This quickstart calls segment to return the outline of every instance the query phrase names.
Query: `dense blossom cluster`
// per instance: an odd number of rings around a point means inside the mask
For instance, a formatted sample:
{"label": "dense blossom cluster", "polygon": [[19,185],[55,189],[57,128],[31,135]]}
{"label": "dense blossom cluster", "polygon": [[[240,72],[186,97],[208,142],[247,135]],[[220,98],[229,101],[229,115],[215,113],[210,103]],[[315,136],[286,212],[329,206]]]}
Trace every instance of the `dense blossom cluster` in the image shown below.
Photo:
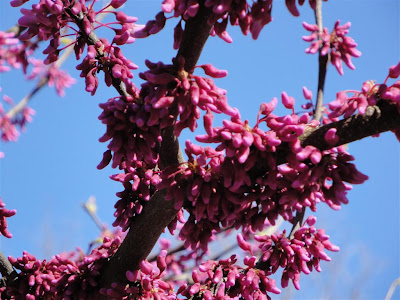
{"label": "dense blossom cluster", "polygon": [[[175,76],[175,65],[165,65],[161,62],[157,63],[145,62],[150,70],[140,74],[141,78],[148,81],[142,85],[141,96],[145,102],[150,104],[153,109],[160,110],[160,115],[163,116],[162,110],[168,110],[168,119],[164,122],[166,125],[161,124],[161,128],[172,125],[176,118],[175,131],[177,137],[183,129],[188,128],[193,132],[197,127],[197,121],[201,116],[200,110],[226,114],[230,116],[239,116],[238,110],[230,107],[227,102],[226,91],[217,87],[214,83],[212,79],[188,73],[184,69],[184,60],[179,59],[176,63],[178,65],[178,70]],[[202,68],[206,74],[214,78],[220,78],[226,76],[227,72],[223,70],[219,70],[210,64],[204,64],[195,68]]]}
{"label": "dense blossom cluster", "polygon": [[149,201],[156,188],[157,185],[160,181],[160,177],[149,168],[145,173],[141,167],[128,173],[122,173],[111,176],[112,179],[123,183],[125,190],[116,194],[121,199],[116,202],[115,207],[116,209],[114,215],[116,218],[112,226],[119,226],[124,232],[128,229],[133,216],[141,213],[145,203]]}
{"label": "dense blossom cluster", "polygon": [[[9,71],[12,69],[16,69],[22,67],[25,74],[29,63],[27,56],[33,53],[34,47],[29,43],[20,43],[13,32],[4,32],[0,31],[0,73]],[[19,135],[18,126],[23,130],[26,123],[31,121],[31,116],[35,113],[31,108],[26,107],[14,116],[10,116],[0,101],[0,133],[2,141],[17,141]],[[4,104],[14,107],[13,99],[7,95],[3,95]],[[3,90],[0,86],[0,92]]]}
{"label": "dense blossom cluster", "polygon": [[79,251],[54,256],[50,261],[41,261],[31,254],[24,252],[22,257],[16,259],[11,257],[9,259],[15,269],[19,270],[18,279],[17,284],[8,286],[6,290],[3,295],[12,296],[18,299],[27,299],[31,300],[36,299],[98,299],[100,290],[99,283],[100,275],[99,270],[117,250],[121,242],[121,238],[119,237],[112,239],[105,237],[102,245],[94,249],[89,255],[85,256]]}
{"label": "dense blossom cluster", "polygon": [[[184,207],[190,214],[180,233],[180,237],[184,240],[187,247],[207,249],[207,245],[215,232],[227,227],[242,227],[246,231],[262,230],[266,219],[273,225],[280,214],[285,220],[291,220],[294,212],[299,211],[304,207],[309,207],[315,212],[318,202],[324,202],[334,209],[339,209],[341,205],[348,202],[346,195],[351,186],[346,183],[360,184],[368,178],[359,172],[351,162],[354,158],[341,147],[322,152],[313,146],[301,147],[299,138],[310,121],[308,113],[302,116],[290,115],[278,117],[271,113],[277,102],[275,98],[271,103],[262,105],[260,113],[263,117],[255,127],[251,128],[248,123],[234,117],[229,121],[225,120],[222,127],[214,128],[205,120],[207,135],[197,136],[198,141],[205,143],[218,143],[215,149],[195,145],[187,141],[185,150],[189,157],[188,164],[180,165],[175,171],[169,170],[162,173],[162,182],[159,188],[167,188],[167,199],[174,199],[176,208]],[[269,131],[262,130],[259,125],[265,122],[269,126]],[[283,93],[282,98],[290,98]],[[282,159],[288,163],[281,164]],[[287,103],[288,109],[293,106]],[[205,119],[211,117],[206,114]]]}
{"label": "dense blossom cluster", "polygon": [[321,50],[321,55],[326,56],[324,55],[330,54],[330,60],[340,74],[343,75],[342,60],[350,69],[354,70],[356,68],[351,61],[351,57],[361,57],[361,52],[356,49],[357,45],[351,37],[345,36],[348,34],[351,23],[349,22],[343,25],[340,25],[340,21],[336,21],[333,31],[330,34],[326,27],[320,32],[318,27],[316,24],[312,25],[303,22],[303,27],[312,33],[308,36],[303,36],[303,40],[311,43],[310,47],[306,49],[306,53],[313,54]]}
{"label": "dense blossom cluster", "polygon": [[145,260],[140,263],[139,270],[126,272],[126,276],[128,281],[128,285],[122,284],[115,284],[107,289],[104,288],[100,290],[101,293],[115,299],[139,299],[148,300],[155,299],[172,300],[176,299],[176,293],[172,285],[161,278],[165,275],[165,271],[167,267],[166,258],[167,253],[164,249],[157,257],[156,262],[153,264]]}
{"label": "dense blossom cluster", "polygon": [[24,42],[20,42],[16,36],[15,32],[4,32],[0,31],[0,72],[4,72],[8,71],[12,68],[16,69],[22,66],[24,72],[26,72],[27,67],[29,64],[28,60],[28,56],[31,55],[37,46],[35,43]]}
{"label": "dense blossom cluster", "polygon": [[[200,110],[208,111],[207,116],[211,116],[211,112],[222,113],[237,117],[238,112],[227,104],[226,92],[216,87],[211,79],[187,73],[183,69],[183,62],[178,72],[174,71],[174,66],[161,63],[152,63],[147,61],[148,71],[140,74],[141,78],[148,80],[142,87],[139,99],[128,100],[122,97],[111,99],[106,103],[100,105],[103,111],[99,118],[107,127],[106,133],[100,139],[101,143],[111,140],[101,162],[98,167],[103,168],[112,161],[112,167],[123,169],[125,173],[111,177],[124,183],[125,190],[117,195],[122,198],[117,202],[115,215],[118,219],[114,224],[127,229],[132,215],[140,213],[144,202],[148,201],[153,189],[160,181],[158,173],[152,171],[159,162],[158,150],[161,140],[161,129],[172,125],[176,119],[175,132],[177,137],[183,129],[187,127],[193,131],[197,128],[197,121],[201,115]],[[217,78],[225,76],[226,72],[217,69],[210,64],[198,66],[208,75]]]}

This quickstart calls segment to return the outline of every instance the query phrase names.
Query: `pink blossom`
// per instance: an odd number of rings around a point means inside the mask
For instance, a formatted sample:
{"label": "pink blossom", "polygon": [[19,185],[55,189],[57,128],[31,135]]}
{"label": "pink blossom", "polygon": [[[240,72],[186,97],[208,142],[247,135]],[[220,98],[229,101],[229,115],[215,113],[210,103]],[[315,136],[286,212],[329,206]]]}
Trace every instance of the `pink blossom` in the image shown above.
{"label": "pink blossom", "polygon": [[398,78],[400,75],[400,62],[396,65],[394,65],[389,68],[389,77],[392,78]]}
{"label": "pink blossom", "polygon": [[330,52],[331,58],[331,62],[342,76],[343,74],[342,61],[351,69],[355,69],[355,68],[351,61],[351,57],[361,57],[361,52],[356,49],[357,45],[352,38],[346,36],[348,33],[351,25],[350,22],[340,26],[340,21],[336,21],[333,31],[329,33],[328,29],[324,28],[320,33],[317,25],[311,25],[303,22],[303,27],[307,30],[311,32],[311,36],[304,36],[303,40],[311,43],[310,47],[306,49],[306,53],[310,53],[313,54],[321,50],[321,55],[326,55]]}

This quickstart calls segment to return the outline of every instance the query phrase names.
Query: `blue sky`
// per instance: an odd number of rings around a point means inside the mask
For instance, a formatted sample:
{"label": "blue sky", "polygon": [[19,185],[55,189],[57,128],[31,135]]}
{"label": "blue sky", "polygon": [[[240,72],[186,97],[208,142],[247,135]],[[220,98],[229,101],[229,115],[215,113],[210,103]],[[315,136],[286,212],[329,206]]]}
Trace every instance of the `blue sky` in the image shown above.
{"label": "blue sky", "polygon": [[[7,255],[20,256],[25,249],[41,259],[62,251],[73,250],[77,245],[85,249],[90,241],[97,237],[98,230],[79,205],[93,195],[97,198],[99,217],[108,224],[112,223],[116,194],[122,187],[107,177],[116,172],[109,167],[99,172],[96,168],[107,145],[98,142],[98,138],[103,135],[105,128],[97,119],[101,111],[98,105],[117,93],[101,84],[94,98],[85,92],[83,81],[78,78],[78,83],[68,90],[64,98],[59,98],[53,89],[45,88],[29,104],[36,112],[34,119],[17,143],[1,144],[1,150],[7,155],[0,162],[0,195],[9,208],[16,208],[19,213],[9,221],[9,227],[14,236],[11,240],[0,237],[0,248]],[[383,299],[392,281],[400,275],[399,247],[400,235],[399,145],[393,134],[385,133],[379,138],[368,138],[350,145],[349,152],[356,157],[356,167],[371,178],[364,184],[353,188],[349,195],[350,203],[339,211],[333,211],[323,205],[319,206],[317,227],[325,228],[334,243],[341,247],[341,251],[332,255],[332,263],[323,264],[323,273],[301,277],[302,290],[283,294],[281,299],[319,299],[323,297],[336,299]],[[306,33],[301,22],[314,23],[314,17],[307,3],[300,10],[300,17],[296,18],[290,15],[282,1],[274,1],[273,22],[264,28],[257,41],[242,35],[237,27],[228,29],[235,42],[229,45],[217,38],[210,38],[198,63],[210,63],[229,72],[228,77],[215,81],[218,86],[228,90],[229,105],[239,108],[244,119],[254,122],[260,103],[269,101],[283,91],[296,98],[298,105],[303,100],[301,87],[306,86],[315,94],[317,74],[317,56],[303,53],[308,46],[300,37]],[[372,1],[331,0],[323,3],[324,26],[331,30],[336,20],[353,22],[349,34],[358,44],[363,56],[353,60],[355,71],[344,68],[344,76],[340,76],[331,65],[328,71],[326,89],[326,101],[333,100],[337,91],[349,89],[360,89],[363,81],[371,79],[383,82],[390,67],[400,60],[400,8],[397,0]],[[173,18],[160,34],[123,47],[123,52],[140,67],[139,71],[145,70],[144,60],[170,62],[175,53],[172,47],[172,30],[176,22]],[[18,101],[33,87],[33,83],[24,83],[19,71],[0,76],[3,92]],[[127,1],[126,13],[139,17],[139,23],[144,23],[159,11],[160,1]],[[4,30],[14,24],[19,13],[17,9],[10,8],[5,0],[0,6],[0,28]],[[64,66],[76,78],[79,73],[74,68],[76,63],[72,57]],[[193,134],[185,131],[180,138],[181,142],[193,138]],[[287,113],[282,104],[278,112]],[[141,84],[136,72],[134,82]],[[392,299],[400,299],[398,290]]]}

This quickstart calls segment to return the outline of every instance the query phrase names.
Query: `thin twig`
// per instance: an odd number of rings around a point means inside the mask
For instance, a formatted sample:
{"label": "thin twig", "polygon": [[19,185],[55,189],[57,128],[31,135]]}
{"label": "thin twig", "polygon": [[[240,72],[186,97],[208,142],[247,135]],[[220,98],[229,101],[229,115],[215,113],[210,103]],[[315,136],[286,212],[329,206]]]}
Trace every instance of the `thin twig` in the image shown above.
{"label": "thin twig", "polygon": [[25,108],[28,103],[32,98],[32,97],[36,94],[47,84],[48,80],[48,76],[42,76],[39,81],[33,89],[33,90],[28,93],[21,101],[10,109],[6,114],[9,119],[12,119]]}
{"label": "thin twig", "polygon": [[88,214],[94,222],[99,229],[100,231],[104,231],[106,228],[106,226],[101,221],[95,212],[95,209],[92,208],[91,205],[95,205],[94,200],[95,202],[95,198],[92,195],[87,202],[81,204],[84,209]]}
{"label": "thin twig", "polygon": [[[319,52],[319,64],[318,81],[317,96],[313,119],[319,121],[321,119],[323,112],[323,108],[324,88],[327,69],[329,58],[329,54],[325,55],[322,55],[322,43]],[[306,209],[304,206],[301,211],[296,213],[296,215],[293,220],[293,226],[289,235],[289,238],[292,239],[295,233],[301,226],[303,222],[305,214]],[[315,16],[316,22],[318,26],[320,35],[323,31],[322,10],[322,0],[316,0]],[[321,40],[321,37],[318,38]]]}
{"label": "thin twig", "polygon": [[[9,110],[6,114],[9,119],[13,118],[20,112],[21,112],[33,97],[35,95],[45,86],[46,86],[50,78],[49,77],[48,72],[41,77],[35,87],[17,104]],[[54,64],[54,67],[59,68],[68,58],[73,52],[74,50],[72,46],[69,46],[63,53],[59,58]],[[19,35],[25,28],[17,25],[8,30],[11,32],[15,32]],[[107,15],[103,14],[97,17],[96,20],[102,20]]]}
{"label": "thin twig", "polygon": [[[168,255],[176,254],[177,253],[182,251],[186,249],[183,244],[179,244],[181,245],[178,245],[174,248],[168,251],[167,254]],[[148,259],[149,262],[152,262],[156,260],[158,256],[159,255],[155,255],[149,258]]]}
{"label": "thin twig", "polygon": [[[13,118],[25,108],[29,102],[33,97],[35,95],[45,86],[46,86],[49,80],[49,76],[47,72],[46,74],[42,75],[35,87],[17,104],[9,110],[6,114],[9,119]],[[55,67],[59,68],[67,59],[72,53],[73,51],[73,47],[68,47],[54,65]]]}
{"label": "thin twig", "polygon": [[[278,232],[277,231],[283,222],[283,218],[279,218],[274,226],[270,226],[265,229],[257,234],[258,235],[265,235],[269,236],[276,232]],[[226,248],[222,251],[211,258],[211,260],[218,260],[225,255],[234,249],[238,247],[238,243],[233,243],[233,244]]]}
{"label": "thin twig", "polygon": [[15,25],[7,30],[5,31],[8,33],[13,33],[15,34],[14,37],[17,38],[21,35],[21,33],[27,29],[27,27],[22,26],[18,24]]}
{"label": "thin twig", "polygon": [[[319,64],[318,81],[317,98],[314,113],[313,119],[320,121],[323,113],[323,109],[324,87],[325,83],[326,75],[329,59],[329,54],[325,55],[322,55],[322,43],[319,52]],[[322,0],[317,0],[316,3],[315,16],[316,22],[318,26],[320,34],[323,32],[322,11]],[[319,39],[321,40],[321,38],[319,35]]]}

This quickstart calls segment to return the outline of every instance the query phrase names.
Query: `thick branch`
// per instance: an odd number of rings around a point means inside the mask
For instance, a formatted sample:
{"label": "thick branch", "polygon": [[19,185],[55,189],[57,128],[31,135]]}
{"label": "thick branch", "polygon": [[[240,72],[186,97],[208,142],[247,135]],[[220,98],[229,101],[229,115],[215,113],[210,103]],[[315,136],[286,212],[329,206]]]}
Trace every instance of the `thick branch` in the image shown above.
{"label": "thick branch", "polygon": [[210,33],[212,27],[208,23],[208,19],[212,12],[211,10],[206,8],[202,2],[200,2],[200,7],[198,13],[195,18],[189,19],[186,24],[183,38],[178,51],[177,57],[181,56],[185,58],[185,71],[191,72],[195,66],[199,58],[203,48]]}
{"label": "thick branch", "polygon": [[[334,147],[349,143],[380,133],[400,128],[400,114],[396,104],[384,100],[380,100],[377,105],[368,107],[364,115],[355,115],[337,122],[331,123],[317,129],[306,136],[302,142],[302,146],[312,145],[321,150],[325,150]],[[325,137],[326,132],[331,128],[335,128],[337,130],[336,134],[339,138],[338,142],[333,145],[330,145],[326,142]]]}

